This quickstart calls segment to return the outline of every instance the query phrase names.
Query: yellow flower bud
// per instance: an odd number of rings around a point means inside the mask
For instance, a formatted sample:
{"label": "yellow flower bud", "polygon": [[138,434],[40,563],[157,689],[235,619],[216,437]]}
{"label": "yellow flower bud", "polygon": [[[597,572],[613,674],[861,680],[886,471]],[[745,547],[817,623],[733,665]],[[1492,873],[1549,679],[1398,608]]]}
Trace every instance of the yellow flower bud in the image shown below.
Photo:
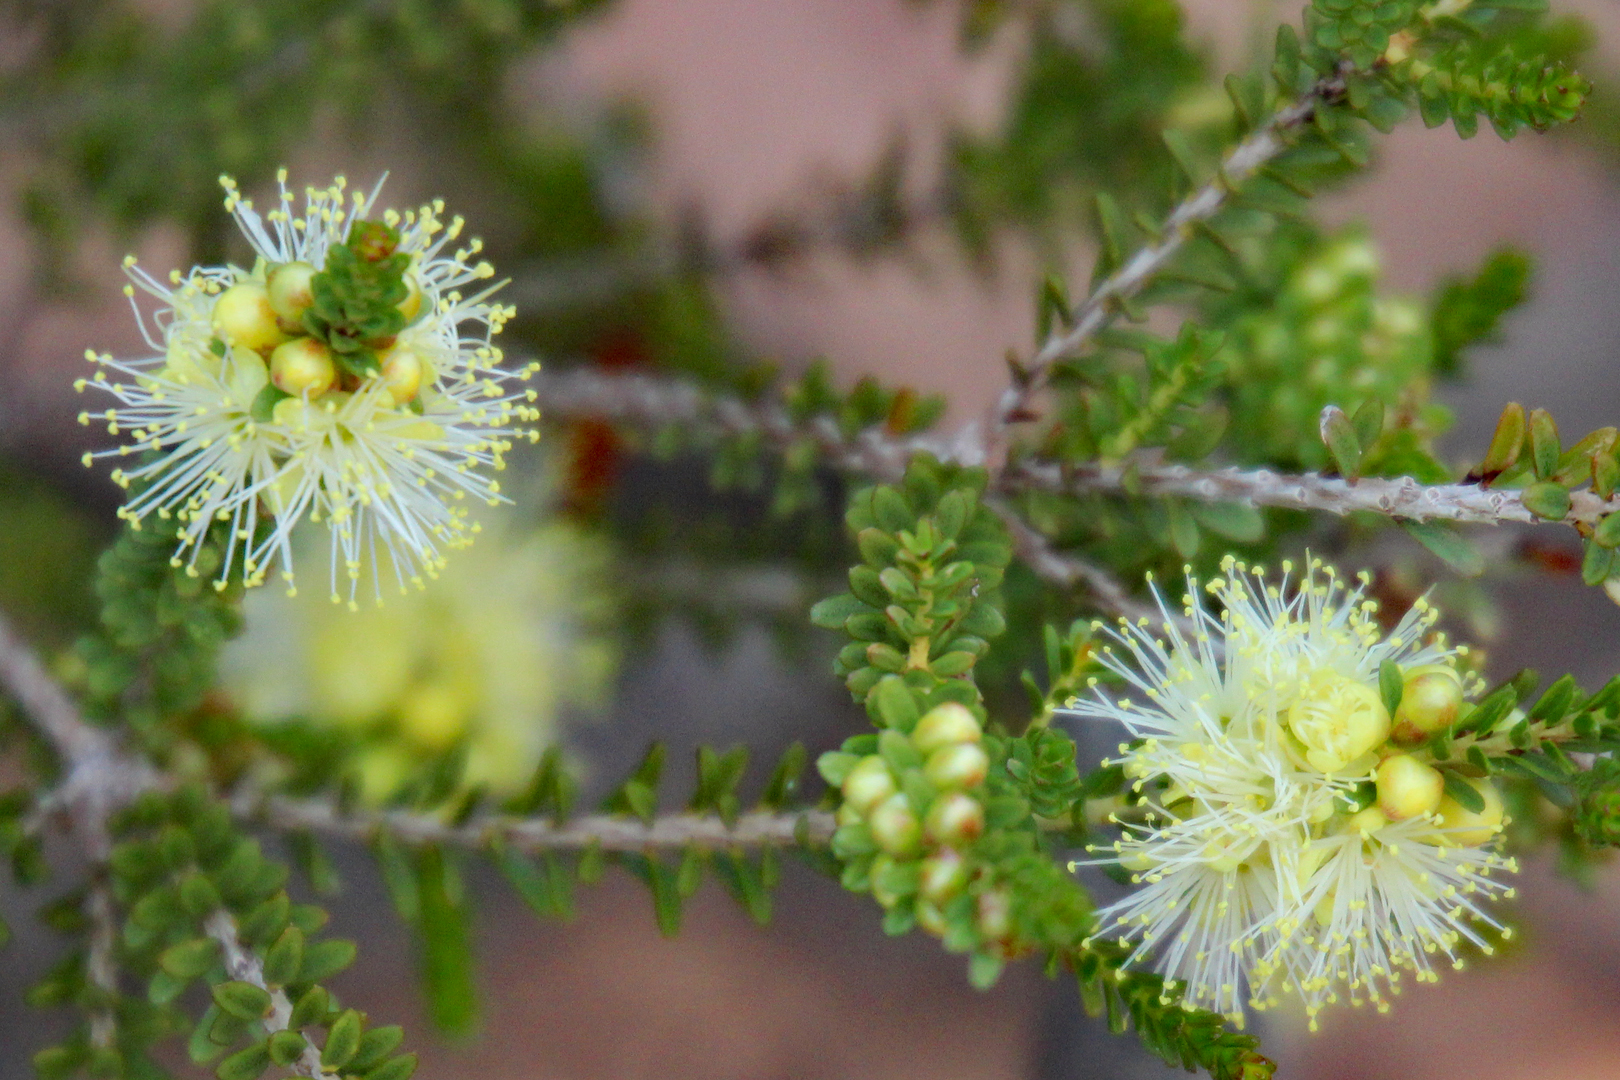
{"label": "yellow flower bud", "polygon": [[919,850],[922,838],[922,829],[905,795],[897,793],[892,795],[872,809],[868,818],[869,827],[874,840],[882,851],[897,858],[905,858],[915,855]]}
{"label": "yellow flower bud", "polygon": [[319,397],[336,383],[337,373],[329,346],[312,338],[300,337],[277,346],[271,355],[270,368],[271,381],[285,393],[295,396]]}
{"label": "yellow flower bud", "polygon": [[1406,673],[1401,701],[1395,713],[1393,736],[1396,741],[1411,744],[1426,740],[1428,736],[1455,722],[1463,697],[1461,680],[1451,667],[1440,665],[1428,665]]}
{"label": "yellow flower bud", "polygon": [[922,897],[935,904],[942,905],[956,895],[967,882],[967,866],[964,857],[954,849],[944,848],[924,859],[920,865],[920,876],[919,891]]}
{"label": "yellow flower bud", "polygon": [[266,284],[269,304],[274,313],[287,324],[300,325],[303,316],[313,303],[312,280],[317,271],[311,264],[300,261],[295,261],[275,266],[268,274]]}
{"label": "yellow flower bud", "polygon": [[941,747],[955,744],[979,742],[982,734],[978,721],[966,707],[955,702],[947,702],[933,708],[920,719],[911,734],[911,740],[916,749],[926,756]]}
{"label": "yellow flower bud", "polygon": [[1287,713],[1287,727],[1303,748],[1306,764],[1325,773],[1341,772],[1386,740],[1390,731],[1390,718],[1376,689],[1331,670],[1315,671],[1305,682]]}
{"label": "yellow flower bud", "polygon": [[1440,805],[1444,789],[1444,779],[1438,771],[1407,754],[1397,754],[1385,759],[1377,768],[1376,779],[1378,806],[1385,816],[1394,822],[1434,812]]}
{"label": "yellow flower bud", "polygon": [[396,346],[381,358],[381,381],[396,406],[402,406],[414,398],[422,386],[426,365],[416,352],[408,348]]}
{"label": "yellow flower bud", "polygon": [[953,792],[938,797],[930,807],[924,822],[924,832],[932,842],[953,847],[975,839],[984,831],[985,819],[983,807],[975,798],[960,792]]}
{"label": "yellow flower bud", "polygon": [[863,815],[869,814],[874,808],[896,792],[897,786],[886,762],[880,755],[869,755],[856,764],[845,778],[841,788],[845,803]]}
{"label": "yellow flower bud", "polygon": [[1502,796],[1494,783],[1487,778],[1461,778],[1478,792],[1484,802],[1484,808],[1477,813],[1466,809],[1448,796],[1441,799],[1438,810],[1441,819],[1440,828],[1432,837],[1433,842],[1461,846],[1477,846],[1487,842],[1500,831],[1504,820],[1504,806]]}
{"label": "yellow flower bud", "polygon": [[224,290],[215,301],[210,322],[216,334],[227,343],[258,351],[269,349],[287,340],[288,335],[277,324],[276,315],[270,304],[267,289],[261,282],[243,281]]}
{"label": "yellow flower bud", "polygon": [[942,747],[929,756],[924,767],[924,775],[935,787],[945,790],[962,789],[976,787],[984,781],[988,772],[989,760],[983,749],[975,743],[960,743]]}
{"label": "yellow flower bud", "polygon": [[1375,833],[1391,822],[1379,807],[1375,805],[1361,810],[1346,820],[1345,831],[1351,833],[1371,834]]}

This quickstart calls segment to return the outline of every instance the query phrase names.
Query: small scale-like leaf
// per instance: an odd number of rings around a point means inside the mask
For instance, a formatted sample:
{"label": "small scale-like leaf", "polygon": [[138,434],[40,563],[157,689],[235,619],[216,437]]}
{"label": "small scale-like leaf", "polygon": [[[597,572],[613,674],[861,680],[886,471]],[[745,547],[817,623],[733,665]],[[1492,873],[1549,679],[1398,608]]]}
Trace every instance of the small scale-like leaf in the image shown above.
{"label": "small scale-like leaf", "polygon": [[305,941],[303,932],[296,926],[288,926],[279,938],[265,951],[262,968],[266,983],[273,986],[288,984],[299,977],[305,953]]}
{"label": "small scale-like leaf", "polygon": [[1485,800],[1478,790],[1454,772],[1448,769],[1442,772],[1444,779],[1444,793],[1465,810],[1471,813],[1481,813],[1485,807]]}
{"label": "small scale-like leaf", "polygon": [[1484,572],[1484,558],[1473,544],[1447,524],[1436,521],[1419,522],[1402,521],[1403,528],[1429,550],[1462,576],[1473,577]]}
{"label": "small scale-like leaf", "polygon": [[1382,700],[1388,713],[1392,718],[1396,713],[1404,694],[1404,675],[1399,665],[1391,660],[1386,659],[1381,662],[1379,670],[1379,687]]}
{"label": "small scale-like leaf", "polygon": [[210,969],[219,959],[219,944],[212,939],[200,938],[178,944],[167,949],[159,956],[159,966],[171,975],[178,978],[189,979],[200,976]]}
{"label": "small scale-like leaf", "polygon": [[1518,462],[1524,445],[1527,428],[1526,415],[1522,405],[1512,401],[1504,409],[1499,419],[1486,453],[1477,473],[1486,484]]}
{"label": "small scale-like leaf", "polygon": [[1362,448],[1353,425],[1342,409],[1335,405],[1329,405],[1322,410],[1319,420],[1320,435],[1339,471],[1345,478],[1353,480],[1359,476],[1362,457]]}
{"label": "small scale-like leaf", "polygon": [[243,1020],[254,1021],[262,1019],[269,1011],[271,1003],[271,995],[263,988],[241,980],[233,980],[216,984],[212,989],[212,997],[222,1010]]}
{"label": "small scale-like leaf", "polygon": [[216,1076],[221,1080],[256,1080],[272,1063],[269,1050],[265,1042],[259,1042],[225,1059],[216,1069]]}
{"label": "small scale-like leaf", "polygon": [[1556,468],[1562,449],[1556,422],[1546,410],[1537,408],[1531,411],[1528,425],[1530,441],[1532,466],[1537,477],[1543,479],[1549,477]]}
{"label": "small scale-like leaf", "polygon": [[1552,521],[1561,520],[1568,515],[1571,505],[1571,497],[1569,491],[1561,485],[1548,481],[1543,481],[1528,485],[1521,494],[1521,498],[1526,508],[1539,517]]}
{"label": "small scale-like leaf", "polygon": [[412,1053],[393,1058],[365,1073],[363,1080],[409,1080],[416,1070],[418,1062],[417,1055]]}
{"label": "small scale-like leaf", "polygon": [[358,1050],[363,1029],[363,1023],[359,1013],[351,1008],[343,1012],[330,1026],[321,1055],[321,1063],[326,1068],[335,1071],[340,1070],[352,1060]]}
{"label": "small scale-like leaf", "polygon": [[342,939],[327,939],[307,945],[304,949],[302,961],[298,969],[298,982],[323,982],[353,964],[358,950],[354,942]]}

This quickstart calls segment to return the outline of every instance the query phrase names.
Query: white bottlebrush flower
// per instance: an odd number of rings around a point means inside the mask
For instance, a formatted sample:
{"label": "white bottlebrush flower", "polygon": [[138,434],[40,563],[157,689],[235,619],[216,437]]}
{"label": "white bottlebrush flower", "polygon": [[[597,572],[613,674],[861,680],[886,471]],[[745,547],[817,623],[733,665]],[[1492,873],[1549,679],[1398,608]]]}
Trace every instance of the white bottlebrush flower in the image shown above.
{"label": "white bottlebrush flower", "polygon": [[[1386,634],[1364,586],[1351,587],[1314,559],[1296,582],[1288,562],[1279,583],[1229,557],[1219,578],[1202,590],[1194,579],[1179,618],[1160,601],[1161,624],[1121,622],[1099,654],[1100,663],[1135,691],[1124,697],[1098,684],[1069,710],[1075,715],[1121,722],[1133,736],[1117,757],[1137,799],[1106,862],[1120,864],[1141,887],[1100,914],[1098,933],[1134,943],[1133,964],[1150,961],[1189,1001],[1242,1021],[1244,1001],[1257,1009],[1297,994],[1311,1016],[1340,997],[1382,1005],[1406,969],[1431,978],[1435,954],[1454,959],[1460,942],[1485,943],[1473,923],[1495,926],[1480,902],[1510,892],[1489,876],[1513,863],[1485,849],[1501,826],[1500,801],[1489,791],[1491,811],[1472,816],[1442,794],[1442,777],[1394,738],[1421,739],[1451,718],[1478,678],[1456,674],[1455,661],[1467,652],[1431,630],[1439,615],[1422,599]],[[1389,716],[1378,686],[1383,662],[1396,663],[1409,690],[1396,717]]]}
{"label": "white bottlebrush flower", "polygon": [[[99,420],[129,443],[84,457],[133,456],[134,464],[113,470],[113,479],[132,493],[119,514],[138,528],[155,520],[177,534],[176,564],[194,572],[200,544],[216,521],[230,529],[217,587],[238,573],[251,586],[277,570],[291,589],[294,566],[290,536],[299,520],[323,522],[329,531],[332,599],[344,591],[353,608],[364,562],[373,567],[370,584],[380,601],[383,575],[404,588],[441,569],[445,551],[471,539],[464,499],[502,502],[495,472],[515,439],[538,437],[524,424],[537,418],[533,393],[509,385],[538,365],[509,371],[492,339],[514,311],[491,300],[493,268],[477,259],[479,241],[447,251],[464,226],[459,216],[446,225],[441,201],[402,214],[377,208],[377,191],[348,193],[341,177],[325,190],[307,189],[300,209],[281,174],[279,204],[262,217],[225,177],[226,204],[256,255],[254,267],[198,267],[160,282],[126,258],[127,292],[152,355],[127,361],[87,352],[100,371],[74,385],[108,392],[116,406],[80,414],[81,424]],[[397,305],[405,327],[374,342],[372,369],[359,374],[309,331],[303,316],[313,303],[310,281],[334,249],[349,242],[353,226],[374,216],[398,234],[395,250],[408,256],[405,299]],[[144,313],[139,293],[156,301],[156,310]]]}

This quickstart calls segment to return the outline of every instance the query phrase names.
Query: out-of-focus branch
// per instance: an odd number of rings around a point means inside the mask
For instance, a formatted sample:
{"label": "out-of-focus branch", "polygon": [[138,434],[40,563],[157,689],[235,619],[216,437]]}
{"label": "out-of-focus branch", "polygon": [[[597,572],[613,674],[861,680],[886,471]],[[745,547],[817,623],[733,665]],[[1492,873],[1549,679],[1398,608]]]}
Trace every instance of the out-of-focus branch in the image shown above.
{"label": "out-of-focus branch", "polygon": [[1341,76],[1320,79],[1306,95],[1273,115],[1270,121],[1243,140],[1224,158],[1215,178],[1178,204],[1164,222],[1160,239],[1141,248],[1120,267],[1097,283],[1072,311],[1066,324],[1051,334],[1022,369],[1022,374],[1001,396],[986,431],[987,457],[1001,444],[1008,426],[1030,417],[1030,403],[1045,384],[1053,363],[1078,351],[1113,319],[1122,302],[1134,296],[1168,263],[1194,234],[1196,226],[1215,217],[1225,206],[1233,190],[1288,148],[1287,134],[1310,121],[1321,104],[1341,96],[1346,88]]}
{"label": "out-of-focus branch", "polygon": [[[219,910],[208,916],[204,925],[206,933],[221,946],[224,967],[231,979],[246,982],[266,991],[270,995],[271,1006],[269,1014],[262,1022],[266,1036],[289,1029],[293,1006],[284,991],[267,983],[261,961],[241,939],[234,919],[227,911]],[[317,1080],[329,1080],[330,1075],[323,1069],[320,1051],[306,1041],[304,1049],[290,1068],[294,1074]]]}
{"label": "out-of-focus branch", "polygon": [[[1287,474],[1265,469],[1200,469],[1178,464],[1135,460],[1123,465],[1088,464],[1072,466],[1024,460],[1000,476],[999,485],[1006,490],[1033,489],[1070,494],[1121,493],[1179,497],[1208,502],[1226,502],[1343,514],[1360,511],[1416,521],[1441,520],[1467,524],[1535,523],[1543,520],[1526,507],[1518,491],[1491,489],[1475,484],[1424,485],[1409,477],[1345,479],[1313,473]],[[1571,509],[1564,522],[1592,524],[1620,508],[1620,499],[1605,500],[1587,490],[1571,493]]]}
{"label": "out-of-focus branch", "polygon": [[715,849],[769,845],[825,844],[835,828],[831,814],[819,810],[741,813],[731,825],[716,815],[677,813],[657,816],[646,822],[630,816],[600,814],[582,815],[559,825],[548,818],[522,818],[488,815],[455,825],[431,814],[396,810],[341,809],[331,801],[277,796],[260,797],[248,792],[233,801],[237,815],[262,820],[278,829],[305,830],[367,842],[384,832],[408,844],[438,844],[471,848],[490,848],[496,841],[516,851],[581,850],[594,847],[606,851],[629,852],[694,846]]}
{"label": "out-of-focus branch", "polygon": [[[159,785],[159,778],[145,763],[122,753],[110,737],[87,722],[70,699],[4,617],[0,615],[0,685],[22,707],[24,714],[62,760],[65,777],[56,790],[39,802],[31,826],[55,815],[66,818],[91,869],[91,882],[84,909],[90,925],[86,967],[87,978],[110,1003],[119,994],[116,949],[118,922],[106,865],[112,846],[108,823],[111,813],[142,792]],[[116,1017],[108,1003],[90,1010],[91,1043],[100,1050],[114,1048],[116,1041]]]}
{"label": "out-of-focus branch", "polygon": [[543,370],[533,380],[543,417],[553,420],[598,419],[651,430],[672,426],[696,428],[720,437],[757,437],[779,451],[807,439],[812,440],[827,462],[836,468],[890,481],[901,477],[913,453],[926,450],[942,458],[957,458],[956,449],[931,439],[894,436],[875,426],[848,436],[830,415],[818,415],[801,422],[775,403],[751,403],[732,396],[712,394],[690,382],[639,375],[606,375],[586,368],[554,373]]}

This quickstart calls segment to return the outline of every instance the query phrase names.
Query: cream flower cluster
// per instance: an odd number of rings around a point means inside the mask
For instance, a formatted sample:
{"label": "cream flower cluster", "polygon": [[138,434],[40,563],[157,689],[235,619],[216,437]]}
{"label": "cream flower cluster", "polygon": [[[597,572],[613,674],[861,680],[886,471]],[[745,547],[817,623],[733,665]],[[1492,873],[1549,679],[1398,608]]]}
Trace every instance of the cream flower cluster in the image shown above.
{"label": "cream flower cluster", "polygon": [[[1072,703],[1072,714],[1121,722],[1133,736],[1117,757],[1136,797],[1114,817],[1123,831],[1105,859],[1130,871],[1139,888],[1100,914],[1099,933],[1136,944],[1132,963],[1152,963],[1191,1002],[1242,1022],[1244,1001],[1258,1010],[1297,994],[1314,1024],[1321,1007],[1343,999],[1384,1009],[1406,971],[1430,982],[1441,959],[1460,967],[1463,943],[1491,952],[1484,927],[1507,936],[1484,902],[1513,892],[1491,875],[1518,868],[1491,848],[1503,822],[1501,798],[1489,780],[1456,779],[1475,788],[1472,812],[1445,794],[1445,779],[1421,750],[1429,735],[1454,721],[1478,677],[1457,673],[1456,660],[1466,652],[1432,631],[1438,613],[1421,599],[1387,635],[1375,619],[1376,603],[1314,559],[1296,581],[1288,562],[1278,583],[1230,558],[1203,591],[1193,579],[1179,619],[1161,605],[1162,625],[1122,622],[1098,658],[1133,691],[1121,696],[1093,681],[1091,695]],[[1380,667],[1386,660],[1398,666],[1405,685],[1393,717],[1379,689]]]}
{"label": "cream flower cluster", "polygon": [[[216,522],[228,524],[225,557],[215,585],[221,589],[238,571],[247,585],[258,585],[274,570],[293,588],[292,528],[305,517],[330,531],[331,596],[354,607],[364,566],[380,603],[385,576],[404,591],[442,568],[445,550],[467,543],[475,531],[462,501],[503,502],[494,477],[516,438],[536,439],[534,392],[514,389],[509,380],[527,378],[537,364],[510,371],[492,338],[515,311],[492,300],[491,264],[477,260],[479,240],[449,251],[464,226],[461,218],[444,223],[442,201],[403,214],[377,208],[377,193],[348,192],[341,176],[325,190],[307,189],[300,209],[281,172],[278,204],[262,216],[229,178],[222,178],[228,209],[257,257],[254,267],[197,267],[159,281],[126,257],[127,294],[152,355],[128,361],[88,351],[99,371],[74,385],[111,393],[117,405],[80,414],[80,423],[100,422],[129,442],[84,458],[132,457],[134,464],[114,469],[113,479],[131,493],[120,515],[139,529],[153,520],[176,533],[175,565],[193,573],[202,542]],[[311,305],[311,280],[354,225],[376,216],[398,235],[396,250],[409,256],[403,330],[380,348],[378,370],[363,377],[345,376],[324,346],[304,334],[299,316]],[[144,313],[139,294],[156,301],[156,310]]]}

